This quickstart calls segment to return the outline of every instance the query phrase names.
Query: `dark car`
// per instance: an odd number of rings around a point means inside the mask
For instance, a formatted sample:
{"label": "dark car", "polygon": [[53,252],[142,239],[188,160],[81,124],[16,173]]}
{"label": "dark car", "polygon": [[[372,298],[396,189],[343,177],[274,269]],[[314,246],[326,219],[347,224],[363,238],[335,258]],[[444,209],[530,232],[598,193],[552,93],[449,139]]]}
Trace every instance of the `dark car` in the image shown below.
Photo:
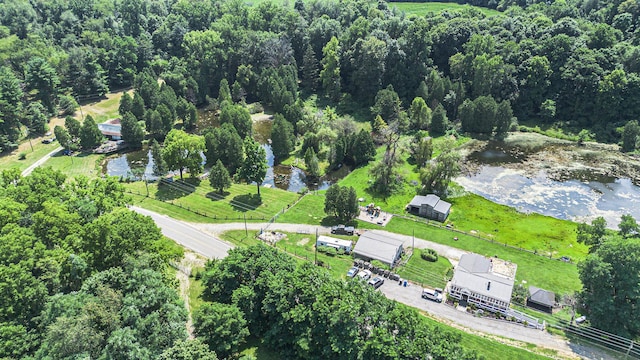
{"label": "dark car", "polygon": [[374,289],[376,289],[380,287],[384,282],[384,278],[378,276],[374,278],[370,280],[369,280],[368,284],[374,287]]}
{"label": "dark car", "polygon": [[55,138],[46,138],[48,139],[44,139],[43,138],[42,143],[46,144],[50,144],[56,140]]}
{"label": "dark car", "polygon": [[338,225],[339,226],[334,226],[330,229],[332,234],[345,235],[353,235],[356,229],[352,226]]}

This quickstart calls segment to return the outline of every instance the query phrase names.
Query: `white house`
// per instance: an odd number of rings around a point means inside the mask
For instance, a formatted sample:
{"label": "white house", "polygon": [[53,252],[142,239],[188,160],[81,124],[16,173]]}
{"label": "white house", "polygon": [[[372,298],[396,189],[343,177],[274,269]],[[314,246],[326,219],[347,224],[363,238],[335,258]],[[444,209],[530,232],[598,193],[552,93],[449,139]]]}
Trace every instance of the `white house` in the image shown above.
{"label": "white house", "polygon": [[331,237],[320,235],[316,242],[316,246],[328,246],[333,247],[339,250],[341,249],[345,251],[345,253],[351,253],[353,244],[352,241],[339,239]]}
{"label": "white house", "polygon": [[449,297],[464,301],[490,311],[505,313],[509,307],[514,284],[515,274],[517,269],[517,265],[510,262],[503,261],[496,258],[489,258],[476,254],[465,254],[461,256],[459,263],[456,267],[453,277],[449,285]]}

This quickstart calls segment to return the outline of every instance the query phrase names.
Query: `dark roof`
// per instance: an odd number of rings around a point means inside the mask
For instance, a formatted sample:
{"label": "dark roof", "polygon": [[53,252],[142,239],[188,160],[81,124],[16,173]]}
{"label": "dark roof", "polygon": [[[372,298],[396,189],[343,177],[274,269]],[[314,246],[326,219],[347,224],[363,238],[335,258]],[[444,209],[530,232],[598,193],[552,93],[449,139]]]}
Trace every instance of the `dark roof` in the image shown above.
{"label": "dark roof", "polygon": [[538,288],[534,286],[529,286],[529,301],[542,305],[550,307],[553,307],[555,303],[555,295],[553,292]]}
{"label": "dark roof", "polygon": [[449,211],[451,207],[451,204],[443,200],[440,200],[436,205],[434,208],[435,211],[443,214],[447,214]]}

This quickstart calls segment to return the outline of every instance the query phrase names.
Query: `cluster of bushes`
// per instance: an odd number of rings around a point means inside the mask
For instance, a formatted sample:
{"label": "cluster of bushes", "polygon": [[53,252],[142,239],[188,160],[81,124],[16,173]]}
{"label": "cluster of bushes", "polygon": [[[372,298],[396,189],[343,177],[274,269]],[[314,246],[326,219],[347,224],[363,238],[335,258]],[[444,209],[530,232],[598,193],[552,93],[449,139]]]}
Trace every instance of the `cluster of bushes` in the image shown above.
{"label": "cluster of bushes", "polygon": [[422,251],[421,249],[420,255],[422,259],[431,262],[437,262],[438,258],[438,255],[435,250],[431,249],[423,249]]}
{"label": "cluster of bushes", "polygon": [[326,246],[322,245],[321,246],[317,246],[317,251],[331,256],[339,255],[343,255],[347,252],[342,248],[338,249],[330,246]]}

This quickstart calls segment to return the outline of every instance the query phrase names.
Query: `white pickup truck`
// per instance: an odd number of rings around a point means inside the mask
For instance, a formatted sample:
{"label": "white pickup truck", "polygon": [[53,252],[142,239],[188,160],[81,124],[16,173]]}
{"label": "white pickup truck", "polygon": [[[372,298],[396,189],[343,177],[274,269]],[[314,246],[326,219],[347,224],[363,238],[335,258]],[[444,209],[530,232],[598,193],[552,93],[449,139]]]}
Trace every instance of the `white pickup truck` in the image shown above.
{"label": "white pickup truck", "polygon": [[422,298],[427,299],[438,302],[438,303],[442,302],[443,298],[443,290],[438,288],[439,289],[424,288],[422,294]]}

